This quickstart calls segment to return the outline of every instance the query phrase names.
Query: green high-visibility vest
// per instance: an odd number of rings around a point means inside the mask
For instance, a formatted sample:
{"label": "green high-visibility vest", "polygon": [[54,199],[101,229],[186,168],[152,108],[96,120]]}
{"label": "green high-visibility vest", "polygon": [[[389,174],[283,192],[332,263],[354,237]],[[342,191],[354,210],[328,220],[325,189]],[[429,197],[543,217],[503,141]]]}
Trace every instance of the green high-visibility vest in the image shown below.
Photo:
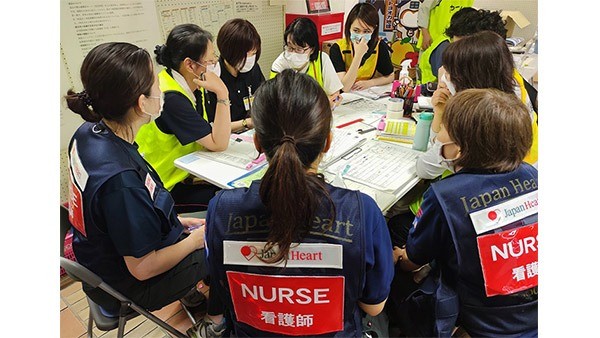
{"label": "green high-visibility vest", "polygon": [[[437,77],[433,75],[430,62],[429,60],[432,53],[440,43],[449,39],[445,32],[450,23],[451,16],[463,7],[472,7],[474,0],[442,0],[439,5],[431,9],[428,28],[432,41],[431,45],[424,51],[420,55],[418,64],[421,71],[421,83],[433,82],[437,82]],[[422,33],[417,41],[417,47],[420,48],[422,44]]]}
{"label": "green high-visibility vest", "polygon": [[[166,189],[170,191],[176,184],[184,180],[189,175],[189,173],[174,166],[174,161],[178,158],[198,150],[203,149],[201,145],[194,141],[186,145],[181,144],[175,135],[163,133],[157,126],[154,121],[142,126],[139,131],[136,137],[136,142],[139,146],[138,152],[149,162],[159,175]],[[165,68],[158,75],[160,88],[163,93],[172,92],[177,92],[182,94],[189,99],[195,110],[196,106],[194,100],[172,76],[167,73]],[[208,121],[205,104],[204,91],[201,91],[202,97],[203,118]]]}

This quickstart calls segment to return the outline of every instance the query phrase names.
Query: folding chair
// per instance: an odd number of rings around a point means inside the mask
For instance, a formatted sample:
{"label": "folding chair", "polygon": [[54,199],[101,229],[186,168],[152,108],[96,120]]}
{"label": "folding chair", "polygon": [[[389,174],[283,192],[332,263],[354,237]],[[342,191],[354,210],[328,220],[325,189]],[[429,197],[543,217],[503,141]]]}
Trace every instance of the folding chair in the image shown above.
{"label": "folding chair", "polygon": [[110,317],[106,316],[101,312],[98,304],[86,296],[89,306],[88,337],[93,337],[92,330],[94,322],[99,330],[106,331],[112,330],[118,327],[117,337],[122,338],[124,334],[125,325],[127,321],[141,314],[162,328],[166,330],[175,337],[187,337],[187,336],[138,305],[103,281],[101,278],[79,263],[68,259],[64,257],[64,242],[65,236],[71,226],[68,220],[68,212],[65,208],[61,206],[61,249],[60,266],[64,268],[68,275],[75,280],[86,284],[94,288],[99,288],[120,302],[121,305],[118,317]]}

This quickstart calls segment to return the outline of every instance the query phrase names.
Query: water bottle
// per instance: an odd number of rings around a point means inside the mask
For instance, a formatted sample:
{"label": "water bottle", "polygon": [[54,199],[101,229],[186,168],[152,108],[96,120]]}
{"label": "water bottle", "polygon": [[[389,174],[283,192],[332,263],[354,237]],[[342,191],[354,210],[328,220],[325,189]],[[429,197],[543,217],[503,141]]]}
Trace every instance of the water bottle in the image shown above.
{"label": "water bottle", "polygon": [[431,125],[433,118],[433,113],[428,113],[424,112],[419,115],[418,119],[414,138],[413,143],[413,149],[421,151],[426,151],[428,146]]}

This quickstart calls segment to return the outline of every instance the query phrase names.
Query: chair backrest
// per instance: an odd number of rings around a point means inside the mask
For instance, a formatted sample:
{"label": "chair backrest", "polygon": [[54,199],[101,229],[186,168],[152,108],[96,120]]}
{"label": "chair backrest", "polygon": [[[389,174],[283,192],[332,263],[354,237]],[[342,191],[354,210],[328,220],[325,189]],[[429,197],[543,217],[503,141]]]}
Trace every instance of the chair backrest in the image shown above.
{"label": "chair backrest", "polygon": [[[61,206],[60,217],[60,265],[72,279],[82,282],[94,288],[99,288],[119,301],[135,312],[128,314],[124,313],[117,319],[112,319],[103,315],[96,304],[88,297],[87,298],[91,310],[93,307],[96,311],[90,311],[90,321],[93,320],[97,323],[98,328],[105,331],[119,326],[118,336],[122,338],[125,321],[132,318],[138,314],[141,314],[169,332],[175,337],[187,337],[187,336],[138,305],[103,281],[103,279],[79,263],[68,259],[64,257],[64,243],[65,237],[71,226],[68,217],[68,210],[63,206]],[[88,329],[91,330],[91,324]],[[104,330],[101,326],[105,326]]]}

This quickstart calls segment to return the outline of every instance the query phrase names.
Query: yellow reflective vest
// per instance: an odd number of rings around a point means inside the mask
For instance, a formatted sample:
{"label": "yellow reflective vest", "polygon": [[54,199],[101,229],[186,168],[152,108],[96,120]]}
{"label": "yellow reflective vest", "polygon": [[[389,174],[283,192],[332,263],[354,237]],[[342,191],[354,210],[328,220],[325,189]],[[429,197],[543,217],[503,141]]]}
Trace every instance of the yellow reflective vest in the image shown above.
{"label": "yellow reflective vest", "polygon": [[[421,74],[421,83],[434,82],[438,80],[433,74],[429,60],[432,53],[440,43],[449,39],[445,32],[445,31],[449,25],[452,15],[462,8],[467,7],[472,7],[474,0],[441,0],[439,5],[433,8],[430,12],[428,29],[431,36],[432,42],[430,46],[420,54],[418,63]],[[422,34],[420,34],[416,47],[421,48],[422,42]]]}
{"label": "yellow reflective vest", "polygon": [[[378,57],[379,47],[379,41],[378,41],[375,48],[374,53],[369,56],[365,61],[363,65],[359,67],[357,74],[356,81],[362,80],[366,80],[371,79],[375,75]],[[354,57],[354,52],[352,47],[352,43],[346,38],[342,38],[336,42],[340,48],[340,51],[345,64],[346,71],[349,69]]]}
{"label": "yellow reflective vest", "polygon": [[[175,167],[174,161],[180,157],[201,149],[201,145],[194,141],[186,145],[181,144],[175,135],[163,133],[157,126],[155,122],[153,121],[142,126],[139,131],[136,137],[136,142],[139,146],[138,152],[149,162],[159,175],[166,189],[170,191],[176,184],[184,180],[189,174],[185,171]],[[163,93],[172,92],[177,92],[183,94],[188,99],[196,110],[196,106],[194,100],[172,76],[167,73],[165,68],[158,75],[160,88]],[[202,96],[203,118],[208,121],[205,103],[204,93],[202,90]]]}
{"label": "yellow reflective vest", "polygon": [[[524,161],[532,165],[538,162],[538,132],[537,113],[533,112],[532,132],[533,136],[532,145],[529,152],[525,157]],[[526,105],[528,96],[524,83],[523,78],[515,68],[513,71],[513,76],[520,88],[521,100]]]}

